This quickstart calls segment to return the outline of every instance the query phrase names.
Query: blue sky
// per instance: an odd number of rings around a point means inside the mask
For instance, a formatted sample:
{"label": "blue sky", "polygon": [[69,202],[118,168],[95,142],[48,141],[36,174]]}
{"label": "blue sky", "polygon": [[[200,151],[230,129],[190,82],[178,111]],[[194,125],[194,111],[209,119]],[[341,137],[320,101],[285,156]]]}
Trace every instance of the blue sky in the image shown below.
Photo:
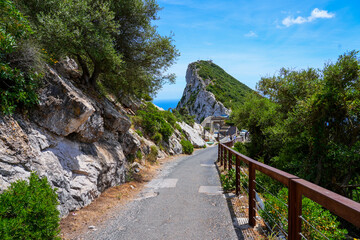
{"label": "blue sky", "polygon": [[154,22],[158,27],[158,31],[163,35],[168,35],[171,31],[175,34],[174,38],[175,43],[181,54],[176,64],[171,67],[170,72],[174,72],[177,76],[177,82],[173,85],[166,84],[155,99],[180,99],[186,84],[185,75],[188,64],[197,60],[211,60],[237,79],[254,89],[261,76],[271,76],[277,73],[282,66],[294,69],[301,69],[309,67],[322,68],[325,62],[335,61],[339,55],[351,50],[360,50],[360,0],[319,0],[307,1],[277,0],[234,1],[225,0],[221,1],[207,0],[157,0],[158,4],[164,9],[159,12],[160,19]]}

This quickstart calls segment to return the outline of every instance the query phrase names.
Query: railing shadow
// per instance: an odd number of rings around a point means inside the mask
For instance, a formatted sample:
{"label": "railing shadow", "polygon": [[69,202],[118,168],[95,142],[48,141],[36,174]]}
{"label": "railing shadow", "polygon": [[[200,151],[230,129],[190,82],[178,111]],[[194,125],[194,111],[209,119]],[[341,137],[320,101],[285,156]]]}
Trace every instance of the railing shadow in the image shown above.
{"label": "railing shadow", "polygon": [[[227,204],[231,217],[234,229],[238,239],[241,240],[245,239],[243,234],[237,222],[237,217],[235,213],[233,205],[231,201],[232,198],[237,196],[234,196],[236,195],[230,196],[229,193],[223,193],[226,200]],[[217,172],[220,180],[221,178],[221,173],[216,161],[214,163],[216,167]]]}

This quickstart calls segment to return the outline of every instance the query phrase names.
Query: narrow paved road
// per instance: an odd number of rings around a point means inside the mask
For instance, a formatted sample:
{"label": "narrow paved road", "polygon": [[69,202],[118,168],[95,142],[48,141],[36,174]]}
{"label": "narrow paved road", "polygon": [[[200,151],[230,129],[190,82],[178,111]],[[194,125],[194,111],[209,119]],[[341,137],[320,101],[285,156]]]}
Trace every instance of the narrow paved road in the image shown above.
{"label": "narrow paved road", "polygon": [[109,220],[102,226],[98,226],[97,231],[90,231],[84,239],[127,239],[132,240],[171,239],[242,239],[241,233],[235,231],[232,221],[230,212],[227,204],[227,200],[221,192],[220,182],[217,170],[214,163],[217,157],[217,147],[212,147],[202,150],[196,151],[192,156],[180,157],[174,161],[165,165],[158,177],[150,182],[147,187],[140,195],[138,199],[130,203],[114,218]]}

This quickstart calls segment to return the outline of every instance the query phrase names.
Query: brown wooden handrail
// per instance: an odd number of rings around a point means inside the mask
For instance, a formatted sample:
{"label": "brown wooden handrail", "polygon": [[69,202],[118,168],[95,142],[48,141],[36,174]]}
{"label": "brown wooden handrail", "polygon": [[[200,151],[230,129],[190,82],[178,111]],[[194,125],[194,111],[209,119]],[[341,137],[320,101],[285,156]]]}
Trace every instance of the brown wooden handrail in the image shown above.
{"label": "brown wooden handrail", "polygon": [[285,185],[289,189],[288,194],[288,240],[300,240],[301,226],[302,200],[302,196],[304,196],[319,204],[333,213],[359,228],[360,228],[360,204],[352,200],[312,183],[293,175],[252,159],[230,148],[233,144],[231,141],[226,143],[219,143],[218,148],[218,160],[223,167],[229,169],[232,165],[232,156],[236,156],[236,162],[235,166],[236,172],[236,194],[239,195],[240,181],[240,160],[248,165],[249,169],[249,225],[254,227],[256,223],[255,218],[255,208],[256,204],[255,195],[255,170],[259,171]]}

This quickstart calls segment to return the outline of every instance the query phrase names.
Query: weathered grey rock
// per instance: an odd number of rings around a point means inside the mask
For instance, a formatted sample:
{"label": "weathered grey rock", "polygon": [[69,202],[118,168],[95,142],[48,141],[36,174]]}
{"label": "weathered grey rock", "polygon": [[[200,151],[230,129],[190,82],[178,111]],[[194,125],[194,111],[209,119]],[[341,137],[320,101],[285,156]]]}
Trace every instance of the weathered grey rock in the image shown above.
{"label": "weathered grey rock", "polygon": [[177,107],[179,109],[182,107],[186,107],[191,115],[195,115],[196,122],[200,123],[201,120],[209,116],[220,116],[225,114],[228,115],[230,114],[230,110],[225,107],[222,103],[217,101],[213,93],[206,90],[206,87],[212,82],[207,79],[203,79],[199,76],[196,68],[195,63],[190,63],[188,67],[186,75],[186,80],[187,84],[184,90],[183,95]]}
{"label": "weathered grey rock", "polygon": [[59,76],[53,69],[49,68],[48,71],[47,78],[48,84],[40,90],[39,97],[40,102],[37,108],[37,110],[33,111],[32,115],[34,119],[39,125],[60,136],[67,136],[72,133],[79,131],[80,126],[84,124],[95,111],[95,109],[92,105],[90,100],[78,89],[69,82]]}
{"label": "weathered grey rock", "polygon": [[77,132],[78,132],[77,139],[81,141],[81,142],[92,143],[98,141],[103,134],[104,132],[104,123],[103,119],[100,114],[94,113],[84,124],[80,126]]}
{"label": "weathered grey rock", "polygon": [[203,136],[204,134],[204,129],[201,124],[195,122],[193,128],[200,136]]}
{"label": "weathered grey rock", "polygon": [[[85,206],[89,204],[102,192],[109,187],[121,184],[125,181],[125,171],[124,164],[126,160],[121,146],[114,134],[105,131],[103,135],[98,142],[90,144],[77,142],[51,133],[50,132],[20,118],[6,122],[1,118],[0,130],[1,134],[0,143],[0,151],[4,152],[5,158],[0,158],[0,187],[2,191],[9,186],[11,182],[21,179],[27,179],[30,175],[30,171],[35,171],[41,176],[46,176],[51,184],[58,189],[58,195],[60,204],[59,209],[62,216],[66,216],[68,212]],[[8,125],[12,125],[14,122],[15,134],[9,134],[9,130]],[[10,152],[16,147],[17,151]],[[21,126],[15,123],[21,122]]]}
{"label": "weathered grey rock", "polygon": [[178,123],[182,129],[186,136],[188,140],[192,143],[194,147],[199,148],[205,146],[206,143],[205,142],[200,136],[196,130],[184,122],[178,122]]}
{"label": "weathered grey rock", "polygon": [[176,135],[176,133],[173,133],[169,139],[169,151],[170,155],[182,154],[181,153],[183,152],[182,147],[181,143],[180,145],[180,140]]}
{"label": "weathered grey rock", "polygon": [[131,124],[131,122],[129,118],[123,113],[121,114],[114,106],[111,102],[105,99],[103,101],[103,111],[104,123],[106,128],[112,131],[118,131],[124,133],[130,128]]}
{"label": "weathered grey rock", "polygon": [[131,129],[130,128],[127,132],[120,134],[119,135],[119,141],[121,144],[124,150],[124,154],[127,155],[131,154],[135,154],[138,149],[139,149],[141,144],[139,140],[136,136],[137,134]]}
{"label": "weathered grey rock", "polygon": [[79,69],[78,71],[78,66],[75,60],[68,57],[66,57],[66,58],[60,61],[56,64],[55,65],[55,69],[59,75],[68,79],[80,79],[81,75]]}

